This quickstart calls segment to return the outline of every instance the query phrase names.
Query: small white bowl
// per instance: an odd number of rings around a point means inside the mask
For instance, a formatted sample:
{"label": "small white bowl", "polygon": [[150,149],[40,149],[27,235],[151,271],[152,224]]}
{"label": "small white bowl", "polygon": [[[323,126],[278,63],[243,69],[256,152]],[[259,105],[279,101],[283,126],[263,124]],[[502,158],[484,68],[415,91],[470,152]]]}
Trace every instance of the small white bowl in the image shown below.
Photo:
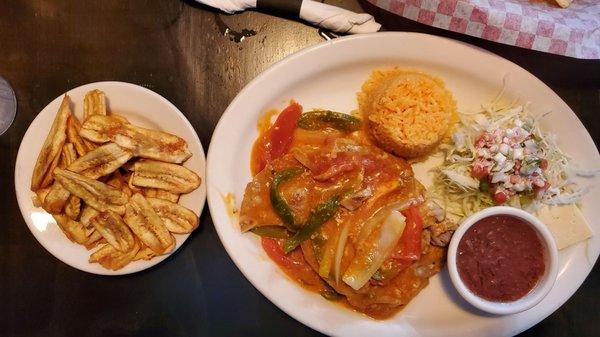
{"label": "small white bowl", "polygon": [[[534,216],[520,209],[504,206],[495,206],[477,212],[465,219],[455,232],[449,245],[447,261],[451,280],[455,287],[464,299],[471,304],[479,309],[493,314],[506,315],[521,312],[531,308],[537,304],[546,296],[553,286],[557,277],[558,269],[558,251],[553,236],[545,225]],[[527,294],[523,297],[517,300],[509,302],[495,302],[484,299],[473,293],[463,282],[458,272],[456,261],[457,251],[458,245],[466,231],[473,225],[480,220],[495,215],[507,215],[520,218],[529,224],[537,233],[545,248],[545,271],[535,287]]]}

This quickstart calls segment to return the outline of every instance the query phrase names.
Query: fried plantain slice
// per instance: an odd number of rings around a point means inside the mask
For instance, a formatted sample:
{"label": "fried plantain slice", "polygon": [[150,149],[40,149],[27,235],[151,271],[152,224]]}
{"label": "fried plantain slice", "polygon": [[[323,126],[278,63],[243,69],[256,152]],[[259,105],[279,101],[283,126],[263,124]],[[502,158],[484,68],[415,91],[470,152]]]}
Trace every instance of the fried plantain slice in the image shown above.
{"label": "fried plantain slice", "polygon": [[42,188],[36,191],[32,198],[33,205],[36,207],[43,207],[44,202],[50,190],[50,187],[45,187],[47,188]]}
{"label": "fried plantain slice", "polygon": [[151,160],[139,160],[134,165],[134,171],[130,182],[135,186],[162,189],[174,193],[188,193],[200,186],[201,180],[197,174],[190,170],[180,165]]}
{"label": "fried plantain slice", "polygon": [[88,152],[96,148],[95,144],[84,139],[79,135],[81,125],[77,118],[73,114],[68,118],[66,131],[68,141],[73,144],[78,155],[81,156],[85,155]]}
{"label": "fried plantain slice", "polygon": [[44,200],[43,207],[46,211],[52,214],[60,214],[68,201],[71,194],[59,181],[55,181],[51,187],[50,187],[49,191]]}
{"label": "fried plantain slice", "polygon": [[165,200],[170,201],[174,203],[177,203],[179,200],[180,194],[167,191],[161,189],[157,189],[156,198]]}
{"label": "fried plantain slice", "polygon": [[110,116],[114,118],[119,120],[121,122],[125,124],[130,124],[129,120],[125,117],[123,115],[112,112],[111,112]]}
{"label": "fried plantain slice", "polygon": [[106,184],[112,187],[119,189],[121,189],[124,184],[127,184],[124,180],[123,176],[119,170],[116,170],[109,176],[107,182],[106,180]]}
{"label": "fried plantain slice", "polygon": [[103,92],[97,89],[90,91],[85,95],[84,100],[84,120],[87,120],[90,116],[97,115],[107,115],[106,100],[105,96]]}
{"label": "fried plantain slice", "polygon": [[173,202],[173,203],[177,203],[179,199],[179,194],[160,189],[148,188],[144,188],[143,193],[146,198],[156,198]]}
{"label": "fried plantain slice", "polygon": [[62,162],[60,166],[58,167],[65,168],[67,167],[77,160],[78,155],[74,146],[72,143],[69,142],[64,144],[62,151],[62,156],[61,158]]}
{"label": "fried plantain slice", "polygon": [[145,189],[133,185],[132,183],[133,173],[131,172],[127,172],[123,175],[123,179],[127,182],[127,185],[129,189],[133,194],[138,193],[142,194],[142,196],[145,192]]}
{"label": "fried plantain slice", "polygon": [[101,234],[92,227],[93,230],[89,233],[88,238],[85,243],[83,243],[87,250],[90,250],[101,244],[103,244],[107,243],[105,239],[103,238]]}
{"label": "fried plantain slice", "polygon": [[65,95],[52,125],[39,154],[33,171],[31,183],[31,190],[35,191],[43,187],[42,182],[49,170],[52,164],[60,154],[63,146],[66,140],[66,134],[67,118],[71,115],[70,100],[68,95]]}
{"label": "fried plantain slice", "polygon": [[134,193],[129,186],[128,183],[127,179],[123,176],[119,170],[117,170],[110,176],[107,182],[107,184],[111,186],[119,189],[129,197],[131,197]]}
{"label": "fried plantain slice", "polygon": [[56,167],[60,167],[63,161],[62,150],[60,154],[55,157],[50,166],[48,170],[42,180],[41,185],[40,183],[40,188],[45,188],[51,186],[54,180],[54,176],[53,171]]}
{"label": "fried plantain slice", "polygon": [[151,188],[142,188],[144,197],[149,198],[156,198],[157,193],[157,189]]}
{"label": "fried plantain slice", "polygon": [[122,164],[122,169],[123,169],[127,172],[132,172],[134,169],[134,165],[137,160],[138,159],[134,159],[129,161],[123,165]]}
{"label": "fried plantain slice", "polygon": [[79,221],[87,228],[89,232],[95,231],[95,230],[91,222],[92,218],[93,218],[99,214],[100,212],[88,205],[84,205],[80,215],[80,219]]}
{"label": "fried plantain slice", "polygon": [[[81,209],[81,199],[74,195],[70,195],[66,203],[64,210],[66,215],[71,219],[76,220],[79,216]],[[65,167],[71,164],[77,160],[78,155],[76,151],[75,147],[73,143],[67,143],[63,148],[62,159],[63,157],[64,165]]]}
{"label": "fried plantain slice", "polygon": [[138,252],[140,248],[139,244],[136,239],[133,246],[131,250],[126,252],[122,252],[116,249],[110,244],[106,244],[90,255],[89,262],[92,263],[98,263],[104,267],[110,270],[116,270],[120,269],[124,267],[132,261]]}
{"label": "fried plantain slice", "polygon": [[107,241],[110,244],[116,249],[122,252],[127,252],[133,247],[135,239],[130,229],[120,216],[114,212],[108,211],[99,213],[99,214],[91,219],[91,222],[94,227]]}
{"label": "fried plantain slice", "polygon": [[67,237],[71,241],[79,244],[83,244],[87,241],[88,237],[85,230],[84,226],[80,223],[71,219],[64,215],[53,215],[56,222],[59,227]]}
{"label": "fried plantain slice", "polygon": [[133,192],[131,188],[130,188],[128,184],[122,184],[121,187],[121,191],[126,194],[129,198],[134,194],[134,190]]}
{"label": "fried plantain slice", "polygon": [[125,205],[128,201],[128,197],[124,193],[101,182],[91,179],[79,174],[58,168],[54,172],[56,179],[71,193],[82,199],[84,202],[99,211],[104,211],[111,210],[119,214],[125,214]]}
{"label": "fried plantain slice", "polygon": [[190,233],[198,227],[198,216],[192,211],[180,205],[169,201],[156,198],[146,198],[152,207],[163,221],[165,225],[170,232],[179,234]]}
{"label": "fried plantain slice", "polygon": [[171,240],[171,244],[163,251],[162,255],[164,255],[170,253],[175,249],[176,243],[176,239],[173,234],[170,233]]}
{"label": "fried plantain slice", "polygon": [[557,4],[561,7],[563,8],[567,8],[572,2],[574,0],[556,0]]}
{"label": "fried plantain slice", "polygon": [[[63,209],[69,201],[71,195],[69,191],[60,183],[56,181],[51,186],[49,192],[46,197],[43,204],[43,208],[50,213],[55,214],[61,213]],[[63,168],[69,165],[75,160],[77,155],[72,143],[66,143],[63,147],[61,154],[61,162],[59,167]],[[76,199],[72,201],[70,212],[75,213],[75,207],[78,202]],[[74,219],[76,218],[72,217],[70,218]]]}
{"label": "fried plantain slice", "polygon": [[76,160],[68,166],[68,170],[78,173],[92,179],[96,179],[114,172],[123,164],[133,157],[133,153],[130,151],[125,149],[114,143],[107,143],[89,152]]}
{"label": "fried plantain slice", "polygon": [[65,213],[69,218],[73,220],[77,220],[81,212],[81,199],[73,195],[70,195],[64,208]]}
{"label": "fried plantain slice", "polygon": [[117,118],[109,116],[93,115],[85,121],[79,134],[84,138],[97,143],[104,143],[112,141],[123,147],[132,151],[135,156],[175,163],[181,163],[190,157],[192,153],[188,150],[186,141],[177,136],[165,132],[138,127],[121,121]]}
{"label": "fried plantain slice", "polygon": [[149,260],[158,255],[151,249],[147,246],[141,242],[140,243],[140,249],[137,253],[133,260],[135,261],[138,260]]}
{"label": "fried plantain slice", "polygon": [[136,192],[130,199],[126,206],[126,210],[124,220],[140,240],[157,254],[162,254],[174,243],[174,238],[165,226],[162,220],[154,210],[148,201],[140,194]]}

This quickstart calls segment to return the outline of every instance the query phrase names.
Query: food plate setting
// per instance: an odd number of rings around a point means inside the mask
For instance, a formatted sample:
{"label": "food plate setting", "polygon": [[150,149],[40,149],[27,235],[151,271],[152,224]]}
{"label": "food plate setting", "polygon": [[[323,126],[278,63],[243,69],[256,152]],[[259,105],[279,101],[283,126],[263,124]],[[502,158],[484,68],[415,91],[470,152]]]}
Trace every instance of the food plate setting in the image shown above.
{"label": "food plate setting", "polygon": [[592,139],[571,109],[550,88],[519,66],[492,54],[452,40],[415,33],[380,33],[336,39],[299,52],[270,67],[244,88],[231,103],[215,129],[208,154],[207,175],[208,202],[216,230],[229,255],[248,280],[273,303],[300,322],[331,336],[405,336],[514,335],[532,326],[561,306],[579,287],[593,267],[600,251],[596,219],[600,214],[592,205],[600,196],[597,188],[600,157]]}
{"label": "food plate setting", "polygon": [[206,196],[204,180],[205,160],[203,148],[194,129],[182,113],[166,99],[148,89],[132,84],[120,82],[97,82],[78,87],[58,97],[42,110],[27,130],[19,148],[15,170],[15,186],[20,209],[29,228],[37,240],[54,256],[72,267],[95,274],[119,275],[137,272],[158,264],[179,248],[198,224],[198,216],[202,211]]}
{"label": "food plate setting", "polygon": [[0,298],[7,314],[1,316],[2,336],[60,335],[205,336],[432,336],[597,335],[597,281],[600,250],[600,154],[598,150],[599,114],[600,5],[591,0],[377,0],[95,1],[12,1],[0,6],[8,15],[0,32],[0,137],[2,184],[10,193],[0,205],[7,224],[0,227]]}

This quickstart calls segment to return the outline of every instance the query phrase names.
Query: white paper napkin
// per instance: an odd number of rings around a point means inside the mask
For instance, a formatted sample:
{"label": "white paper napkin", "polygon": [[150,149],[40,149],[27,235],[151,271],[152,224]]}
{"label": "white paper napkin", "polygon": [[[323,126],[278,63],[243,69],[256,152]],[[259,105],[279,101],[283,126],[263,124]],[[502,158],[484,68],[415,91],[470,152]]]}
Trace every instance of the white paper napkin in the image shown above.
{"label": "white paper napkin", "polygon": [[[315,1],[303,0],[300,10],[299,17],[304,20],[314,25],[339,33],[355,34],[376,32],[380,29],[381,25],[377,23],[371,15],[364,13],[355,13],[345,9]],[[248,9],[256,8],[257,0],[196,0],[196,1],[221,10],[227,13],[231,14]]]}

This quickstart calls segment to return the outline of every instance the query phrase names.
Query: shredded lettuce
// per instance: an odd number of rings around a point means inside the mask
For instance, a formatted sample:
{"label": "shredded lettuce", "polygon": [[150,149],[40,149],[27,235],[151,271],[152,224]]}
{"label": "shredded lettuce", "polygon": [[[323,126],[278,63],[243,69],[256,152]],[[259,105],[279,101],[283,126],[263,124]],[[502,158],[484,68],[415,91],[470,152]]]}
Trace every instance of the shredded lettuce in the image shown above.
{"label": "shredded lettuce", "polygon": [[444,156],[444,164],[434,169],[434,183],[431,191],[432,197],[445,206],[448,213],[458,220],[486,207],[494,206],[494,202],[489,192],[484,188],[480,189],[479,182],[471,176],[471,165],[476,157],[475,142],[478,136],[484,132],[488,132],[498,128],[502,129],[521,124],[523,128],[533,135],[533,141],[525,146],[536,146],[539,156],[548,161],[548,168],[544,171],[544,175],[550,185],[549,189],[535,198],[523,198],[523,194],[514,196],[508,201],[509,205],[535,211],[542,204],[555,205],[579,203],[583,195],[587,192],[587,188],[579,188],[572,178],[583,175],[571,169],[570,158],[561,151],[557,144],[557,138],[554,134],[543,132],[540,126],[540,122],[547,114],[534,115],[529,110],[529,104],[519,104],[515,102],[504,104],[500,103],[500,96],[488,104],[483,104],[480,110],[472,113],[459,113],[459,120],[449,143],[439,146]]}

